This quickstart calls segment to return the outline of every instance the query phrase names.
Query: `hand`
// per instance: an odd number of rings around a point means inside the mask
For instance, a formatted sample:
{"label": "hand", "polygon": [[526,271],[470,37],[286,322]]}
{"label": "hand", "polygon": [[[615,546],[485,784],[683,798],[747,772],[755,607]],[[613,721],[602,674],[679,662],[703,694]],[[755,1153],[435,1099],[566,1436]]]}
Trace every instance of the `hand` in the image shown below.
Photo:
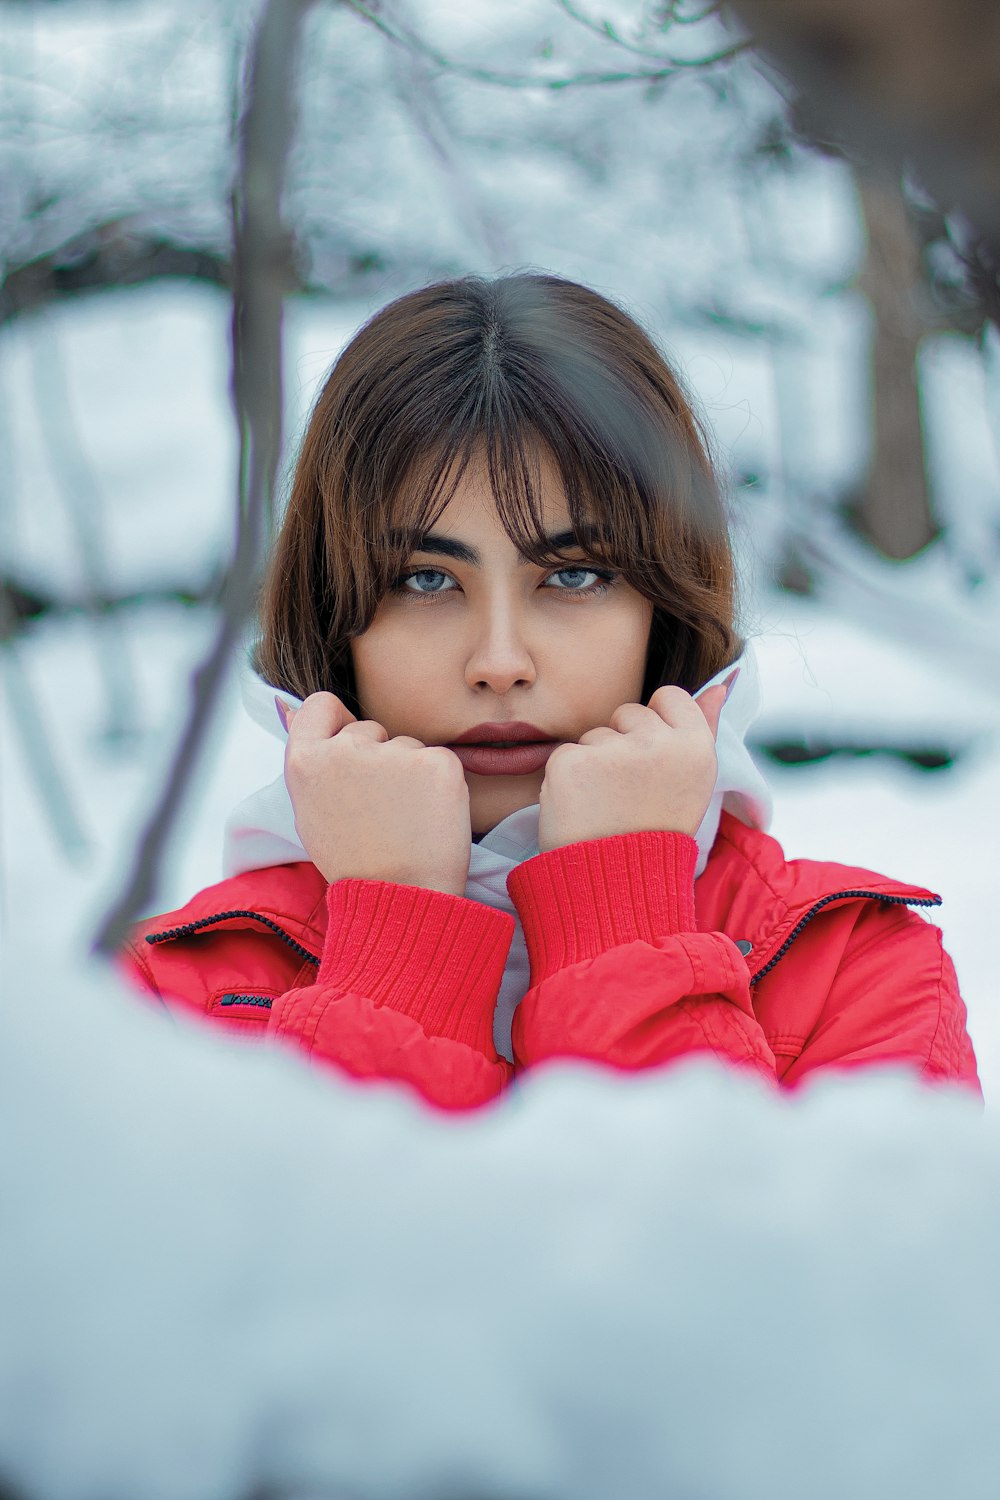
{"label": "hand", "polygon": [[308,855],[329,883],[345,878],[384,880],[465,896],[471,852],[471,823],[469,794],[462,763],[446,746],[428,747],[409,735],[390,738],[386,729],[375,721],[360,721],[330,692],[315,692],[297,710],[287,709],[289,731],[283,772],[294,810],[296,831]]}
{"label": "hand", "polygon": [[587,840],[649,830],[676,831],[694,836],[707,810],[718,774],[715,741],[728,684],[724,682],[707,690],[697,700],[677,686],[663,686],[652,695],[648,707],[635,703],[623,704],[612,713],[609,726],[587,730],[578,742],[559,745],[548,758],[540,794],[538,844],[540,852]]}

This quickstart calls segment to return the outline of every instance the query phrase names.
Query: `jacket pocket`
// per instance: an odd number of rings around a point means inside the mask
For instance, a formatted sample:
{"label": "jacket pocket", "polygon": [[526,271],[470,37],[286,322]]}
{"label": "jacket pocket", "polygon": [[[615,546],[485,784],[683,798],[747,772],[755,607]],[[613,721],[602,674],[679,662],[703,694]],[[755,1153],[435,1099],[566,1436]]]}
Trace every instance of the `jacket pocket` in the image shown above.
{"label": "jacket pocket", "polygon": [[277,989],[259,988],[235,989],[231,987],[214,991],[211,995],[206,1012],[209,1018],[228,1029],[248,1033],[262,1033],[266,1031],[273,1001],[282,992]]}

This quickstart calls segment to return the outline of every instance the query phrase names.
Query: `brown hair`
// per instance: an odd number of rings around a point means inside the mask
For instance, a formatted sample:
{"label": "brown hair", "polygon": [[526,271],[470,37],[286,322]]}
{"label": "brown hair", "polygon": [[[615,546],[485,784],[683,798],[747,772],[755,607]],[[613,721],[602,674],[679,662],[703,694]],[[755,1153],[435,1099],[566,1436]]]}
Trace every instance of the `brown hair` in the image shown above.
{"label": "brown hair", "polygon": [[[333,691],[361,718],[348,641],[365,631],[407,562],[409,549],[399,533],[429,531],[446,506],[472,457],[483,455],[503,528],[514,545],[538,567],[559,561],[544,541],[536,462],[540,444],[549,450],[561,476],[573,526],[588,556],[618,572],[654,605],[642,701],[669,682],[693,692],[743,651],[735,626],[735,573],[722,496],[704,433],[675,376],[647,334],[615,304],[577,283],[548,275],[522,273],[490,279],[469,277],[432,285],[400,297],[377,313],[356,335],[333,366],[313,409],[258,602],[259,633],[250,660],[265,681],[303,698],[319,690]],[[598,537],[584,540],[587,525],[597,527]]]}

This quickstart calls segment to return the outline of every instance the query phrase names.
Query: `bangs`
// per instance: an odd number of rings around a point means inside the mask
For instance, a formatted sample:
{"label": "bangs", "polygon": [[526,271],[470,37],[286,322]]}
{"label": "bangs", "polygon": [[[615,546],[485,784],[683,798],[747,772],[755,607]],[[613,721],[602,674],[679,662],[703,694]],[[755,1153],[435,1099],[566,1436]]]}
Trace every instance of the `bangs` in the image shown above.
{"label": "bangs", "polygon": [[473,277],[435,284],[406,295],[377,313],[342,352],[315,404],[260,600],[262,635],[255,659],[268,680],[299,694],[333,689],[355,712],[349,642],[366,631],[408,559],[473,472],[487,483],[499,522],[519,554],[540,568],[564,560],[550,540],[543,499],[557,475],[571,530],[583,555],[618,572],[655,607],[645,693],[665,681],[693,690],[739,654],[741,643],[735,627],[735,577],[724,501],[706,433],[679,379],[643,328],[608,298],[575,283],[547,275],[519,273],[490,280]]}
{"label": "bangs", "polygon": [[542,461],[547,457],[558,475],[569,512],[569,525],[580,548],[597,560],[611,562],[618,551],[634,559],[634,549],[616,547],[606,505],[608,485],[599,490],[571,448],[564,463],[535,427],[524,422],[495,429],[492,433],[451,432],[416,461],[398,489],[389,508],[388,540],[392,551],[391,567],[401,567],[409,553],[418,549],[421,538],[432,531],[468,474],[478,471],[485,476],[502,527],[517,551],[539,567],[562,559],[547,539],[553,523],[544,519]]}

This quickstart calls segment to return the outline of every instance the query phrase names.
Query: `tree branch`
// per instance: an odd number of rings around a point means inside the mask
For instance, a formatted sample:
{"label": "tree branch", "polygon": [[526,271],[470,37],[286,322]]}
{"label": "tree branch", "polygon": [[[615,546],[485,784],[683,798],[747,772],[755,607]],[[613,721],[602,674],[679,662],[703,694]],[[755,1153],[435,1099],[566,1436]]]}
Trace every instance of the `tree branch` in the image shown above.
{"label": "tree branch", "polygon": [[240,466],[235,554],[223,588],[219,629],[207,655],[194,674],[188,718],[166,784],[148,822],[123,891],[104,918],[94,941],[94,951],[109,956],[117,952],[131,923],[155,897],[164,849],[200,754],[229,661],[254,600],[266,516],[273,493],[281,442],[282,300],[292,280],[292,239],[281,222],[281,198],[291,140],[295,69],[303,20],[314,0],[265,0],[251,47],[245,112],[242,121],[236,203],[232,337],[232,385],[241,445],[250,455]]}
{"label": "tree branch", "polygon": [[0,288],[0,325],[27,311],[65,297],[167,277],[193,278],[226,288],[232,283],[229,262],[215,247],[182,245],[144,232],[119,220],[95,226],[52,252],[9,269]]}
{"label": "tree branch", "polygon": [[453,75],[479,82],[502,87],[557,91],[571,88],[601,86],[622,83],[662,81],[692,67],[707,66],[714,62],[723,62],[745,50],[749,43],[741,42],[714,59],[695,61],[673,60],[667,65],[659,68],[635,71],[585,72],[548,79],[534,75],[498,71],[460,62],[449,57],[427,43],[414,32],[400,25],[393,25],[360,0],[345,0],[345,4],[397,45],[403,47]]}
{"label": "tree branch", "polygon": [[54,833],[67,858],[76,865],[84,864],[91,851],[92,844],[82,825],[67,779],[60,769],[53,746],[53,737],[47,725],[29,676],[21,660],[19,644],[14,638],[17,625],[15,596],[5,583],[0,582],[0,641],[3,645],[5,685],[11,702],[12,735],[21,740],[29,776],[34,780],[44,809]]}
{"label": "tree branch", "polygon": [[[555,0],[556,4],[572,19],[606,43],[610,42],[631,54],[662,63],[675,70],[708,67],[729,60],[750,48],[750,41],[744,40],[730,45],[713,54],[701,58],[689,59],[669,57],[652,49],[629,42],[620,35],[609,22],[602,23],[585,14],[570,0]],[[716,12],[718,7],[714,6],[694,17],[683,17],[675,15],[672,5],[666,14],[664,30],[672,24],[692,24],[703,21]]]}

